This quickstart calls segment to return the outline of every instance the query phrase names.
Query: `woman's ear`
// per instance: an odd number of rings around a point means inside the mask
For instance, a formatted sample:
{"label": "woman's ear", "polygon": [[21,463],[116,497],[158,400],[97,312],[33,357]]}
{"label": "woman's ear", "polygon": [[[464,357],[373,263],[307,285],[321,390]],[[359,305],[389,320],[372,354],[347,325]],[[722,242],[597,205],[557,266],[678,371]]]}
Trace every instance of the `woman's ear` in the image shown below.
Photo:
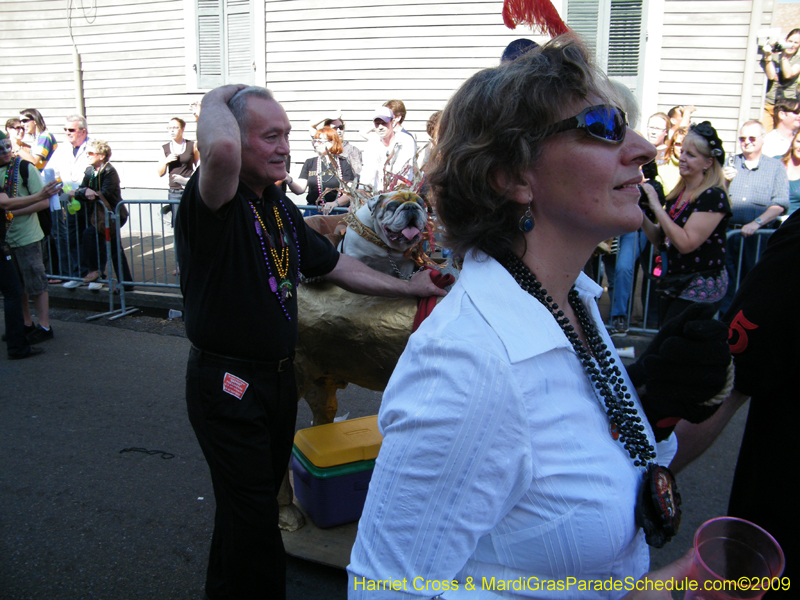
{"label": "woman's ear", "polygon": [[531,202],[533,195],[533,175],[529,172],[519,175],[512,175],[502,169],[497,169],[490,174],[490,183],[495,192],[508,198],[520,204],[526,205]]}

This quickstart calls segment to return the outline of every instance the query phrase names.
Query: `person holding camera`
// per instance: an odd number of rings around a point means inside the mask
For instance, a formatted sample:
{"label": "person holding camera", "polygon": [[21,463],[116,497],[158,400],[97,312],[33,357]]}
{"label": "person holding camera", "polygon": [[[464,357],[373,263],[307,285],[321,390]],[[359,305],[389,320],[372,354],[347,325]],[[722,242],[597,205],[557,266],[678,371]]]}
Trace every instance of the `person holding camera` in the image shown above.
{"label": "person holding camera", "polygon": [[769,80],[765,99],[764,112],[762,116],[762,122],[767,133],[774,128],[774,106],[783,99],[793,99],[797,97],[796,88],[798,77],[800,73],[800,55],[798,51],[800,47],[800,28],[795,28],[789,32],[785,41],[766,45],[762,47],[763,56],[762,65]]}
{"label": "person holding camera", "polygon": [[650,211],[645,213],[643,229],[651,243],[667,255],[667,261],[658,284],[660,322],[665,324],[695,303],[704,303],[719,307],[728,288],[725,241],[728,222],[732,214],[723,169],[725,155],[720,137],[709,121],[691,127],[683,143],[679,165],[680,178],[677,185],[667,194],[665,206],[652,185],[642,185],[647,195]]}

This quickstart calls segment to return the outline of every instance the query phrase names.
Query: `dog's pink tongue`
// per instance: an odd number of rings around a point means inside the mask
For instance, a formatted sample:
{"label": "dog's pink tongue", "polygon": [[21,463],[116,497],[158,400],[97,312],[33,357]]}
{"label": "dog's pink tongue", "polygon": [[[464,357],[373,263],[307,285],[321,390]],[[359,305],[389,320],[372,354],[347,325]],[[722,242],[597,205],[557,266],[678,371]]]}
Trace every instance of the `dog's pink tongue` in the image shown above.
{"label": "dog's pink tongue", "polygon": [[402,233],[406,239],[411,240],[420,233],[419,229],[415,227],[409,227],[402,230]]}

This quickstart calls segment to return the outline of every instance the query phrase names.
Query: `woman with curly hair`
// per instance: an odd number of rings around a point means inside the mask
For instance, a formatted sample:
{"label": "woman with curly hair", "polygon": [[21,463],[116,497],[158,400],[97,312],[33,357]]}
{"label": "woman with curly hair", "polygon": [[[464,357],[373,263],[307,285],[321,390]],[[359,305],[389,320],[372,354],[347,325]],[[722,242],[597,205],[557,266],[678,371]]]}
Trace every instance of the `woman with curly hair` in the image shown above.
{"label": "woman with curly hair", "polygon": [[732,214],[725,179],[722,171],[725,156],[721,140],[709,121],[692,127],[684,140],[679,161],[680,178],[677,184],[666,196],[666,206],[662,207],[652,186],[643,185],[648,197],[648,203],[656,218],[655,223],[645,215],[643,229],[653,245],[667,252],[667,264],[657,287],[660,294],[659,311],[662,324],[694,303],[707,303],[719,308],[728,286],[728,276],[725,268],[727,224]]}
{"label": "woman with curly hair", "polygon": [[[641,167],[655,158],[656,148],[628,127],[625,114],[606,77],[590,63],[587,51],[575,37],[562,35],[506,64],[474,74],[452,97],[444,111],[429,174],[432,197],[450,249],[465,260],[460,279],[409,340],[383,396],[378,422],[383,438],[348,568],[350,600],[438,597],[445,599],[548,597],[615,600],[626,595],[618,588],[549,591],[525,586],[544,581],[637,579],[649,571],[648,545],[665,542],[678,511],[667,470],[657,464],[670,458],[657,443],[632,381],[621,367],[595,302],[602,289],[581,271],[599,242],[641,226],[640,191]],[[657,506],[646,492],[655,481],[663,493],[658,528],[638,517]],[[688,555],[671,572],[679,577],[688,573]],[[721,347],[728,361],[727,328],[721,324]]]}

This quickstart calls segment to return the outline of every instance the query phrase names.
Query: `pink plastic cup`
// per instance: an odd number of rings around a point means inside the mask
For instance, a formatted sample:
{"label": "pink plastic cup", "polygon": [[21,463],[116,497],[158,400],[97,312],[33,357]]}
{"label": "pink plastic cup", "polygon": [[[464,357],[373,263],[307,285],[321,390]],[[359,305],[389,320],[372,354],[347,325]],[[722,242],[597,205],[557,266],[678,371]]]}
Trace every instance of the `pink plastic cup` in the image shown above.
{"label": "pink plastic cup", "polygon": [[762,528],[746,520],[730,517],[719,517],[705,522],[696,532],[694,540],[695,555],[689,579],[698,582],[696,591],[687,590],[684,600],[758,600],[771,588],[775,586],[784,570],[785,562],[783,551],[775,539]]}

